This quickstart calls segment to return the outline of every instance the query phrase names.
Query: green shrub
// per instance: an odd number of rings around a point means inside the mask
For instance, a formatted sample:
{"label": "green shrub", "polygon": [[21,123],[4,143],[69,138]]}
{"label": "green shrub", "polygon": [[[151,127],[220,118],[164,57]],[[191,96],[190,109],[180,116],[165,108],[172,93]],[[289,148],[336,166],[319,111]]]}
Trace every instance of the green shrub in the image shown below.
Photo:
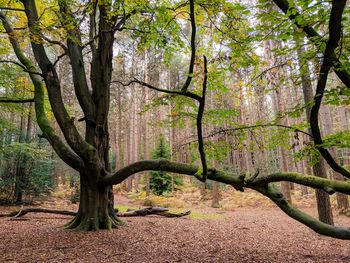
{"label": "green shrub", "polygon": [[3,146],[3,150],[1,156],[0,179],[0,190],[1,194],[0,198],[7,202],[13,202],[16,195],[19,191],[27,196],[38,196],[49,191],[52,187],[51,169],[52,165],[51,154],[45,147],[36,143],[14,143],[8,144]]}

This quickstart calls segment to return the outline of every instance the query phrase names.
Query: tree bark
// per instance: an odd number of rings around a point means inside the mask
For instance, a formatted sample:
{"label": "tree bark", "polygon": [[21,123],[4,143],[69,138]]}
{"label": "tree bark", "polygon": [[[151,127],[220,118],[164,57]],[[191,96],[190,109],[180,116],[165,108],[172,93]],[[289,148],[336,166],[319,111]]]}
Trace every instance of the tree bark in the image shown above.
{"label": "tree bark", "polygon": [[[316,190],[316,197],[319,219],[319,220],[325,223],[332,225],[334,224],[333,220],[333,216],[331,206],[329,195],[325,192],[321,190]],[[301,77],[302,79],[302,86],[304,97],[304,101],[306,105],[306,118],[310,123],[311,109],[310,103],[311,104],[313,100],[313,93],[312,86],[310,78],[310,73],[309,69],[307,65],[302,68],[303,72]],[[327,178],[327,174],[324,163],[324,159],[321,159],[312,167],[314,175],[324,178]],[[302,66],[300,62],[300,55],[299,58],[299,65]],[[299,48],[297,52],[302,52]],[[312,132],[309,128],[309,133],[313,133]]]}
{"label": "tree bark", "polygon": [[67,224],[65,228],[72,229],[76,229],[88,231],[92,230],[105,229],[111,229],[116,227],[122,224],[120,220],[116,216],[113,205],[113,199],[110,198],[110,186],[98,186],[93,180],[96,173],[99,173],[99,171],[93,168],[80,174],[80,198],[79,209],[74,219]]}
{"label": "tree bark", "polygon": [[[321,110],[322,117],[324,130],[326,135],[332,134],[334,132],[332,127],[335,127],[334,122],[331,116],[331,108],[328,106],[324,106]],[[341,193],[336,193],[337,204],[337,208],[342,211],[344,212],[348,210],[349,209],[349,205],[348,196]],[[338,153],[336,147],[331,147],[329,150],[334,159],[337,163],[341,163],[339,161]],[[336,180],[344,181],[345,178],[339,173],[336,172],[331,169],[329,169],[331,174],[333,175],[333,179]]]}

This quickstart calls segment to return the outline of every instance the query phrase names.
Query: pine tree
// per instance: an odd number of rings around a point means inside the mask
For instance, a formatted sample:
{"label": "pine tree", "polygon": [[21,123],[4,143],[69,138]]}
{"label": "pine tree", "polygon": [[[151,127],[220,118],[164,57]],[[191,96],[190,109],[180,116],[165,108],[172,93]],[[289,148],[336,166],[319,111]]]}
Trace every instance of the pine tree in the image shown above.
{"label": "pine tree", "polygon": [[[152,171],[150,174],[150,188],[153,193],[157,195],[161,195],[172,190],[172,179],[170,174],[166,172],[162,171]],[[152,158],[155,159],[165,159],[169,160],[170,158],[170,148],[164,136],[165,135],[161,135],[159,139],[157,147],[153,150],[152,154]],[[174,184],[179,186],[180,182],[180,181],[178,177],[174,177]]]}

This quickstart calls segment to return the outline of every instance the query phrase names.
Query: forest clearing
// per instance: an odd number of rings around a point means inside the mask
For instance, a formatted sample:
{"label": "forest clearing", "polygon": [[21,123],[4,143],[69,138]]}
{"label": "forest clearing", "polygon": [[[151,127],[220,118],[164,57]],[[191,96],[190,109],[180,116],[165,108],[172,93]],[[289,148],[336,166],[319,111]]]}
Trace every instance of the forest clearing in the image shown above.
{"label": "forest clearing", "polygon": [[[238,262],[278,262],[295,263],[314,262],[321,263],[350,262],[348,241],[337,240],[319,235],[296,222],[274,207],[272,203],[267,200],[262,200],[256,195],[251,195],[245,204],[238,200],[236,206],[228,210],[211,208],[207,205],[196,205],[188,203],[191,207],[178,208],[174,211],[186,210],[190,209],[194,215],[180,218],[165,218],[157,215],[146,217],[135,217],[125,218],[126,225],[112,231],[107,231],[86,233],[66,230],[62,228],[63,224],[69,220],[69,216],[35,213],[13,220],[6,218],[0,218],[0,249],[2,253],[0,257],[0,262]],[[116,195],[115,199],[122,205],[116,206],[122,209],[139,207],[138,203],[124,195]],[[45,207],[73,210],[77,208],[62,199],[45,202]],[[310,205],[310,200],[300,201],[298,205],[309,213],[316,215],[315,205]],[[350,224],[350,217],[335,215],[335,221],[337,225],[346,226]],[[4,213],[15,209],[15,207],[0,207],[0,213]]]}
{"label": "forest clearing", "polygon": [[0,0],[0,225],[2,262],[241,262],[349,262],[350,218],[350,6],[348,0],[315,1],[302,0],[108,0]]}

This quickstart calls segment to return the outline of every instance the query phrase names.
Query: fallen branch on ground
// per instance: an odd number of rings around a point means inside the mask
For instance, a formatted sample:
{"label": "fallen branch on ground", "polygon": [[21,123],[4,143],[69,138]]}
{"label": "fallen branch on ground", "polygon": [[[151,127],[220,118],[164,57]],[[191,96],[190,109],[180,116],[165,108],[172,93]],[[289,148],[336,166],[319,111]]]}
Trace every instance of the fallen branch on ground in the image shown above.
{"label": "fallen branch on ground", "polygon": [[141,216],[154,215],[158,215],[166,217],[180,217],[188,215],[192,212],[191,211],[187,211],[182,213],[173,213],[167,212],[170,210],[169,209],[161,207],[149,207],[145,208],[137,210],[131,210],[124,213],[117,213],[117,216],[120,217],[130,217]]}
{"label": "fallen branch on ground", "polygon": [[75,212],[71,211],[64,210],[60,210],[41,208],[21,208],[20,210],[11,212],[8,214],[4,214],[0,215],[0,217],[9,217],[16,218],[21,217],[29,213],[47,213],[64,215],[68,215],[75,216],[76,214]]}
{"label": "fallen branch on ground", "polygon": [[[170,214],[169,209],[161,207],[146,207],[148,208],[144,208],[137,210],[131,210],[124,213],[123,213],[116,211],[118,217],[134,217],[138,216],[157,215],[171,218],[174,217],[180,217],[188,215],[192,212],[191,211],[187,211],[182,213],[171,213]],[[8,213],[9,214],[0,214],[0,217],[5,217],[18,218],[23,216],[27,214],[28,213],[45,213],[65,215],[75,216],[76,212],[64,210],[60,210],[41,208],[28,208],[22,209],[24,208],[20,209],[20,210]]]}

